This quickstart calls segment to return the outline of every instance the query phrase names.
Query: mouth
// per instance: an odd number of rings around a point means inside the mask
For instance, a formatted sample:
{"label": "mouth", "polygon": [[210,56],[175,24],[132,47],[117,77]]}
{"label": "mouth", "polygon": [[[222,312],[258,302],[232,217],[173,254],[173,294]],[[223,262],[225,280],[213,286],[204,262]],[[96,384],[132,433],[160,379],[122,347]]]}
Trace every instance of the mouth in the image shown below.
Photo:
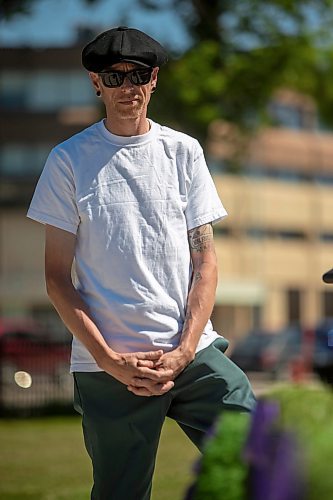
{"label": "mouth", "polygon": [[139,102],[139,100],[140,99],[132,97],[134,98],[127,98],[123,100],[119,101],[119,104],[124,105],[132,105],[137,102]]}

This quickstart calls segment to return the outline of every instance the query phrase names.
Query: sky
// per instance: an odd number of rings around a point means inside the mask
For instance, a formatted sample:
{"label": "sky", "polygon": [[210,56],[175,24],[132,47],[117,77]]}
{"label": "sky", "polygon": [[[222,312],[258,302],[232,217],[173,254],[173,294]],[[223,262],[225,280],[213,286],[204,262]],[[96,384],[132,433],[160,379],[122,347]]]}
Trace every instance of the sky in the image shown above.
{"label": "sky", "polygon": [[189,41],[175,12],[161,13],[157,14],[139,10],[135,0],[101,0],[91,7],[82,0],[35,0],[30,15],[17,15],[10,21],[0,21],[0,46],[30,46],[34,47],[51,46],[64,46],[72,44],[75,40],[77,27],[81,25],[87,25],[100,32],[115,26],[124,25],[141,29],[175,51],[181,51],[187,47]]}

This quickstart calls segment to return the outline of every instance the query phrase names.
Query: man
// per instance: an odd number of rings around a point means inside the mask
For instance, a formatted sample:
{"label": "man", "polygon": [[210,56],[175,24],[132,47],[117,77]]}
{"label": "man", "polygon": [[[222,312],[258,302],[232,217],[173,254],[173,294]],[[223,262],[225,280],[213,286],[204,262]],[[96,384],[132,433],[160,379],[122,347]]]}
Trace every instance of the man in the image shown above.
{"label": "man", "polygon": [[[193,442],[201,449],[205,434],[221,409],[250,411],[254,404],[254,398],[246,376],[223,353],[228,343],[213,330],[210,320],[217,282],[217,268],[211,224],[226,215],[211,178],[198,142],[188,136],[157,124],[147,118],[147,106],[157,83],[159,67],[167,61],[167,54],[160,44],[141,31],[120,26],[102,33],[83,49],[82,61],[89,74],[96,93],[104,101],[107,117],[54,148],[47,161],[27,215],[46,225],[45,269],[48,294],[63,321],[74,336],[71,363],[75,386],[75,407],[82,413],[85,444],[93,464],[94,484],[91,498],[95,500],[146,500],[150,498],[151,482],[161,427],[166,416],[175,419]],[[75,261],[75,281],[70,272]]]}

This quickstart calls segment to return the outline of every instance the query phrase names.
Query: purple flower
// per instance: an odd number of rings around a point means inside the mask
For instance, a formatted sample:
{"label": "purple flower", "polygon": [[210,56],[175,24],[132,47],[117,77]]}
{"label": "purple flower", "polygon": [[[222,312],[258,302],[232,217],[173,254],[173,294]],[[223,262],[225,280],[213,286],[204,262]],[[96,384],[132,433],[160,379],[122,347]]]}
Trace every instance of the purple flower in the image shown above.
{"label": "purple flower", "polygon": [[246,445],[245,446],[243,455],[245,460],[252,464],[260,464],[265,465],[268,451],[272,444],[269,442],[273,439],[272,430],[276,425],[280,413],[279,406],[275,401],[259,400],[252,416],[252,421]]}
{"label": "purple flower", "polygon": [[195,496],[196,490],[196,482],[194,482],[194,483],[190,485],[188,489],[186,490],[185,495],[183,500],[193,500]]}
{"label": "purple flower", "polygon": [[295,437],[290,433],[284,432],[280,434],[275,451],[274,457],[272,457],[272,464],[270,478],[270,494],[267,500],[300,500],[305,497],[305,492],[303,476],[301,465],[298,458],[298,451]]}
{"label": "purple flower", "polygon": [[254,413],[248,439],[243,454],[245,460],[249,466],[250,498],[256,500],[302,500],[304,496],[304,486],[303,475],[298,458],[298,449],[296,440],[293,435],[284,431],[279,428],[279,406],[275,401],[260,400]]}

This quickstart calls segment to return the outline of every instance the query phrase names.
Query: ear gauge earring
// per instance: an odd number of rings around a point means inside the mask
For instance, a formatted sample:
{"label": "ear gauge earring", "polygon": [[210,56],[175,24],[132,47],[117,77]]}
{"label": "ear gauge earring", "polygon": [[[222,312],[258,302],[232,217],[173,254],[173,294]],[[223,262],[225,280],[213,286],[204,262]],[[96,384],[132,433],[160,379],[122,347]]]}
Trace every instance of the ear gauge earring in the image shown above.
{"label": "ear gauge earring", "polygon": [[154,93],[156,90],[156,86],[151,88],[151,93]]}
{"label": "ear gauge earring", "polygon": [[101,96],[101,94],[100,90],[97,90],[96,92],[96,96],[99,97]]}

